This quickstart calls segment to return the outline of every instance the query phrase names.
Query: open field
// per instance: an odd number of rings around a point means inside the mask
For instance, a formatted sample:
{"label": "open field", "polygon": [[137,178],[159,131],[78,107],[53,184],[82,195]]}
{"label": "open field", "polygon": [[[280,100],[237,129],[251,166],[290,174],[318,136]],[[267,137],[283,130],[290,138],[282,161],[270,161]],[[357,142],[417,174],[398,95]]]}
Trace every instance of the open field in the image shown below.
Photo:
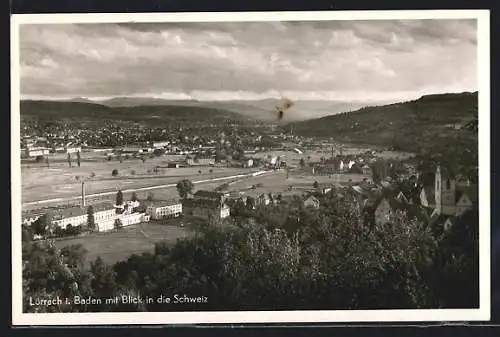
{"label": "open field", "polygon": [[[227,189],[231,192],[238,191],[243,191],[246,195],[254,197],[264,193],[282,193],[283,195],[294,194],[301,190],[310,190],[316,180],[320,185],[341,185],[347,183],[350,179],[354,182],[361,182],[367,176],[359,174],[343,174],[327,176],[316,176],[294,172],[290,172],[288,180],[286,177],[286,173],[283,169],[282,171],[277,171],[271,174],[254,177],[238,181],[229,185]],[[262,186],[251,190],[252,185],[257,184],[262,184]],[[292,191],[287,190],[290,186],[294,187]]]}
{"label": "open field", "polygon": [[[262,152],[252,155],[252,157],[265,159],[269,156],[279,156],[286,159],[289,166],[298,166],[301,159],[312,162],[319,162],[321,157],[330,158],[332,154],[331,149],[318,150],[302,150],[304,154],[299,154],[293,151],[272,151]],[[375,153],[375,156],[386,159],[405,159],[413,155],[410,153],[393,151],[383,150],[383,151]],[[364,153],[369,150],[373,150],[375,148],[366,147],[342,146],[342,155],[358,155]],[[340,154],[340,148],[336,147],[333,152],[334,156]]]}
{"label": "open field", "polygon": [[177,240],[189,236],[190,232],[183,228],[176,226],[174,219],[173,224],[161,224],[154,222],[147,223],[128,226],[118,231],[102,233],[94,233],[87,236],[59,240],[55,241],[58,248],[62,248],[66,246],[81,244],[87,251],[87,262],[93,261],[99,256],[106,262],[111,264],[126,259],[133,254],[138,254],[146,252],[152,252],[156,243],[163,241],[173,245]]}
{"label": "open field", "polygon": [[[166,165],[167,160],[156,158],[143,164],[140,160],[131,160],[120,163],[116,161],[88,162],[83,161],[80,167],[70,167],[61,163],[50,167],[23,167],[21,172],[22,178],[22,203],[54,198],[66,198],[81,195],[81,180],[85,180],[86,193],[89,194],[113,191],[120,189],[131,189],[177,183],[180,179],[201,180],[217,178],[240,174],[245,174],[255,171],[251,169],[235,168],[199,167],[165,169],[162,173],[156,174],[149,172],[155,165]],[[118,177],[112,177],[111,173],[114,168],[119,171]]]}

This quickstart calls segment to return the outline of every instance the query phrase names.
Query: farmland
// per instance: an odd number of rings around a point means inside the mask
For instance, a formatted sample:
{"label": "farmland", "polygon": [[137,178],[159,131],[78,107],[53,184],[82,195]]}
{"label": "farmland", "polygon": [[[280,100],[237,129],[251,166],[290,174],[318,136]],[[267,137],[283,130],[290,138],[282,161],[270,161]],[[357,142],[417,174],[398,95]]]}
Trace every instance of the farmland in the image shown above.
{"label": "farmland", "polygon": [[[94,157],[87,160],[86,153],[82,153],[81,167],[74,165],[70,168],[66,162],[51,163],[49,168],[45,165],[23,165],[21,170],[22,182],[22,203],[54,198],[66,198],[78,196],[81,192],[81,181],[85,181],[86,194],[116,191],[120,189],[131,189],[170,184],[175,184],[180,179],[203,180],[249,173],[253,171],[252,169],[235,168],[199,167],[164,169],[161,173],[155,174],[153,170],[155,166],[165,166],[173,158],[163,157],[149,159],[144,163],[137,159],[130,159],[122,162],[114,161],[98,160]],[[114,169],[118,170],[118,175],[113,177],[111,173]]]}
{"label": "farmland", "polygon": [[93,233],[87,236],[58,240],[56,242],[56,246],[60,248],[73,245],[82,245],[87,252],[86,261],[94,261],[99,256],[107,263],[111,264],[126,259],[133,254],[138,254],[146,252],[153,252],[155,243],[162,242],[169,244],[174,244],[177,240],[188,236],[191,233],[184,228],[171,224],[166,225],[153,222],[143,224],[133,225],[125,227],[118,231],[99,233]]}

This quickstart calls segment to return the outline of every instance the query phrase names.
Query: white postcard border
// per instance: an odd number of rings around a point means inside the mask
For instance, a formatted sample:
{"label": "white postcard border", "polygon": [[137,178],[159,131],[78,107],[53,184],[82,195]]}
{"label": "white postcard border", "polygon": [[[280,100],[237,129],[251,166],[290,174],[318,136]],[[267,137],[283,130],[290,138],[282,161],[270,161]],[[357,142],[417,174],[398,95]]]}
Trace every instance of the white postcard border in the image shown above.
{"label": "white postcard border", "polygon": [[[491,264],[490,245],[490,66],[490,35],[489,10],[408,10],[404,11],[332,11],[310,12],[246,12],[224,13],[159,13],[53,14],[16,14],[11,16],[11,159],[12,265],[12,325],[102,325],[165,324],[271,323],[357,322],[419,322],[484,321],[490,320],[490,268]],[[110,23],[130,22],[229,22],[357,20],[404,20],[407,19],[477,19],[477,49],[479,110],[479,174],[481,182],[479,192],[481,202],[479,207],[480,225],[479,233],[480,247],[480,307],[476,309],[433,309],[411,310],[367,310],[275,311],[188,312],[106,313],[68,313],[30,314],[22,312],[22,295],[21,202],[20,128],[20,113],[19,109],[20,91],[19,56],[19,25],[24,24]]]}

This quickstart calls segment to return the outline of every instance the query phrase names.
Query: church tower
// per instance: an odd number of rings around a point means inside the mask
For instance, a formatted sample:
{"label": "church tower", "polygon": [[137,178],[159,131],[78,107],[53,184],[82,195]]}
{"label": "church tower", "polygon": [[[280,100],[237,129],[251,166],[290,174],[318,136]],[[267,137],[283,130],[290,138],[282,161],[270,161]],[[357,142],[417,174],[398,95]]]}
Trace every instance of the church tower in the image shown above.
{"label": "church tower", "polygon": [[439,214],[446,215],[454,215],[456,211],[456,206],[455,197],[456,193],[455,184],[455,179],[442,172],[439,165],[436,170],[435,177],[435,192],[436,210]]}

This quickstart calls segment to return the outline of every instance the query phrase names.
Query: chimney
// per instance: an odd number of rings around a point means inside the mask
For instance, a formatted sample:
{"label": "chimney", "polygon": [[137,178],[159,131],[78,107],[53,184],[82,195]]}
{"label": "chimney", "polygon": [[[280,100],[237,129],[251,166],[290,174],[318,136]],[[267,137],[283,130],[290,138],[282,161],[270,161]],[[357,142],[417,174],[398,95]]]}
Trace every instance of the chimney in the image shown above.
{"label": "chimney", "polygon": [[85,194],[84,183],[82,180],[82,191],[81,195],[82,199],[82,208],[85,208]]}

